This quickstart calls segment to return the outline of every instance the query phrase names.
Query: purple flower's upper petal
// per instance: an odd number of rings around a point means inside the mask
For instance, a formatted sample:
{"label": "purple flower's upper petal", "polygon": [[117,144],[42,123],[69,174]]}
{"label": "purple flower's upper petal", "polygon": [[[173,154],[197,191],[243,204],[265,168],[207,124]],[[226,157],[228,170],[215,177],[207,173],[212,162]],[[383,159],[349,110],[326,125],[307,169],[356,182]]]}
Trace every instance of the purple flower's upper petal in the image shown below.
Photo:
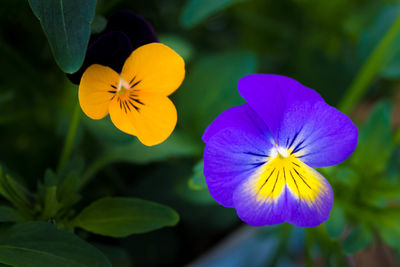
{"label": "purple flower's upper petal", "polygon": [[225,111],[218,116],[207,128],[204,133],[202,139],[206,144],[210,138],[221,130],[232,127],[237,128],[245,129],[246,131],[255,135],[266,136],[270,137],[269,131],[266,125],[263,121],[251,108],[248,104],[244,104],[244,105],[233,107]]}
{"label": "purple flower's upper petal", "polygon": [[272,145],[269,139],[258,134],[254,134],[245,127],[241,128],[237,127],[235,128],[226,128],[213,135],[207,142],[204,151],[204,173],[209,191],[212,197],[219,203],[224,206],[229,207],[233,207],[232,195],[237,186],[254,174],[259,172],[260,168],[267,160],[269,151]]}
{"label": "purple flower's upper petal", "polygon": [[333,204],[333,193],[330,185],[319,173],[293,157],[284,159],[277,157],[260,168],[261,170],[239,185],[233,194],[233,205],[241,219],[251,225],[257,226],[279,224],[279,223],[288,222],[301,227],[313,227],[318,225],[327,220]]}
{"label": "purple flower's upper petal", "polygon": [[73,84],[79,84],[81,77],[86,69],[93,64],[99,64],[110,67],[120,74],[123,64],[132,52],[132,51],[141,46],[149,43],[158,42],[158,39],[153,28],[150,23],[146,21],[143,17],[135,14],[129,11],[120,11],[113,14],[109,19],[105,29],[99,38],[91,38],[83,65],[81,67],[78,71],[73,74],[67,74],[67,76]]}
{"label": "purple flower's upper petal", "polygon": [[67,76],[73,84],[79,84],[82,76],[84,72],[90,65],[94,64],[98,64],[110,67],[117,72],[121,72],[124,63],[131,53],[133,51],[131,43],[128,38],[123,32],[116,31],[103,35],[93,43],[88,48],[84,62],[80,69],[76,72],[72,74],[67,74]]}
{"label": "purple flower's upper petal", "polygon": [[120,31],[126,34],[130,41],[133,49],[134,50],[139,47],[146,44],[155,42],[159,42],[156,34],[151,24],[141,16],[137,15],[130,11],[119,11],[112,15],[109,19],[106,27],[104,33],[115,31]]}
{"label": "purple flower's upper petal", "polygon": [[264,121],[268,126],[274,136],[276,136],[276,132],[287,109],[300,103],[308,103],[312,104],[323,100],[317,92],[302,85],[298,82],[290,78],[284,76],[267,74],[254,74],[243,77],[238,84],[239,92],[251,107]]}
{"label": "purple flower's upper petal", "polygon": [[312,167],[324,167],[337,164],[345,160],[354,151],[357,144],[358,130],[349,117],[324,102],[318,102],[313,104],[306,102],[291,107],[287,109],[282,119],[277,135],[277,142],[279,146],[287,148],[303,162]]}

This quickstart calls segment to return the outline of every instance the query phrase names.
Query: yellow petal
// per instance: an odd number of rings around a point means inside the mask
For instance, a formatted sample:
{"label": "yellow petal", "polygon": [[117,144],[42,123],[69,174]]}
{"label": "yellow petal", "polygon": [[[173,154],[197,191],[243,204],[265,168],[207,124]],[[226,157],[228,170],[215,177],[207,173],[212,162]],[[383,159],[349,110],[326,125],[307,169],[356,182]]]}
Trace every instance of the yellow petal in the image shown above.
{"label": "yellow petal", "polygon": [[131,106],[130,105],[130,109],[126,109],[126,104],[131,104],[124,102],[127,100],[122,97],[118,95],[111,101],[109,108],[110,117],[114,125],[120,130],[128,134],[135,135],[136,135],[136,131],[131,118],[135,118],[135,115],[130,113],[137,111]]}
{"label": "yellow petal", "polygon": [[87,68],[82,77],[79,87],[79,99],[80,105],[85,114],[89,117],[93,119],[102,119],[108,114],[109,104],[115,93],[118,87],[120,78],[118,74],[113,70],[111,68],[96,64],[94,64]]}
{"label": "yellow petal", "polygon": [[181,84],[185,75],[185,68],[183,59],[173,50],[167,46],[160,43],[151,43],[142,46],[133,51],[126,61],[121,72],[121,76],[125,83],[129,84],[130,86],[135,85],[134,88],[143,91],[157,93],[167,96],[174,92]]}
{"label": "yellow petal", "polygon": [[[159,144],[168,138],[176,126],[177,118],[177,112],[175,106],[168,97],[155,94],[140,93],[138,97],[130,97],[129,94],[135,95],[134,94],[126,91],[126,95],[117,97],[110,105],[110,110],[109,110],[111,119],[117,128],[129,134],[135,135],[144,145],[151,146]],[[137,102],[131,99],[137,99]]]}

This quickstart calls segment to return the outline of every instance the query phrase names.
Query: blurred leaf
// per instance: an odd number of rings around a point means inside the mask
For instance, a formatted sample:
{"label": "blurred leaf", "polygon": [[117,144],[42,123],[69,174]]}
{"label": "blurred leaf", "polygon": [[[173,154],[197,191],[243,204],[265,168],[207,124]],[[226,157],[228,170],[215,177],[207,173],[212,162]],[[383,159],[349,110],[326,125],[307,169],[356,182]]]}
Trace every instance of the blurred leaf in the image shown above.
{"label": "blurred leaf", "polygon": [[160,144],[152,147],[145,146],[136,139],[136,137],[130,137],[134,140],[128,144],[117,146],[113,146],[108,149],[106,155],[114,161],[120,161],[144,164],[150,162],[163,160],[169,157],[190,156],[201,154],[201,147],[196,143],[195,143],[188,137],[181,132],[175,131],[167,140]]}
{"label": "blurred leaf", "polygon": [[[181,89],[177,93],[177,104],[178,110],[181,115],[181,124],[187,132],[192,132],[198,141],[205,129],[221,112],[233,106],[239,105],[244,103],[243,99],[239,94],[237,88],[237,82],[244,76],[255,72],[257,67],[257,58],[251,53],[240,51],[231,51],[213,55],[203,56],[196,62],[194,62],[193,66]],[[193,101],[193,99],[199,99],[202,101]]]}
{"label": "blurred leaf", "polygon": [[90,25],[94,17],[96,4],[96,0],[76,1],[48,0],[28,0],[34,14],[40,21],[43,30],[48,40],[55,59],[60,68],[67,73],[72,73],[78,70],[81,66],[85,56],[90,34]]}
{"label": "blurred leaf", "polygon": [[343,243],[343,251],[348,254],[352,254],[367,247],[373,240],[373,235],[372,233],[367,227],[363,226],[356,226],[346,238]]}
{"label": "blurred leaf", "polygon": [[219,1],[211,0],[187,0],[181,16],[181,25],[187,28],[193,27],[201,22],[213,14],[234,4],[244,0],[217,0]]}
{"label": "blurred leaf", "polygon": [[186,65],[189,62],[193,55],[194,51],[194,49],[191,43],[190,43],[182,37],[177,35],[171,34],[166,34],[159,36],[160,42],[167,45],[177,52],[184,60]]}
{"label": "blurred leaf", "polygon": [[59,230],[53,225],[45,222],[28,222],[18,224],[11,227],[4,231],[0,237],[0,262],[6,264],[14,266],[28,266],[55,267],[53,266],[62,267],[79,266],[83,267],[94,266],[92,267],[111,266],[106,257],[94,247],[83,241],[70,232]]}
{"label": "blurred leaf", "polygon": [[1,166],[0,168],[0,194],[16,207],[20,211],[24,213],[24,215],[31,215],[32,212],[28,198],[28,191],[14,179],[8,175],[4,175]]}
{"label": "blurred leaf", "polygon": [[133,266],[133,264],[130,256],[127,252],[127,251],[120,247],[101,244],[95,243],[96,244],[92,244],[97,248],[108,258],[112,265],[112,266],[119,267],[129,267]]}
{"label": "blurred leaf", "polygon": [[208,205],[212,204],[216,205],[217,203],[211,196],[207,187],[201,189],[197,189],[193,190],[188,184],[187,182],[183,182],[177,185],[177,193],[183,198],[187,201],[188,201],[195,204],[202,205]]}
{"label": "blurred leaf", "polygon": [[135,137],[124,133],[116,128],[112,122],[109,116],[101,120],[93,120],[82,114],[82,120],[86,128],[99,142],[107,144],[114,145],[125,144],[131,142]]}
{"label": "blurred leaf", "polygon": [[338,238],[341,234],[343,231],[345,222],[345,218],[343,208],[337,204],[335,204],[332,209],[330,213],[329,219],[325,222],[325,227],[329,236],[332,238]]}
{"label": "blurred leaf", "polygon": [[390,120],[391,112],[391,106],[389,102],[384,101],[377,104],[372,111],[368,122],[361,130],[359,134],[358,146],[357,147],[351,158],[352,163],[358,168],[360,172],[364,173],[364,172],[371,176],[381,172],[385,169],[392,151],[392,137]]}
{"label": "blurred leaf", "polygon": [[105,29],[107,22],[106,18],[105,17],[100,15],[96,15],[94,18],[92,23],[91,24],[91,32],[92,34],[96,34],[101,32]]}
{"label": "blurred leaf", "polygon": [[[370,28],[366,29],[361,39],[360,44],[360,53],[362,58],[366,59],[369,54],[370,54],[374,48],[383,37],[389,29],[395,20],[400,14],[400,5],[396,4],[397,5],[391,5],[384,7]],[[400,77],[400,32],[398,32],[394,40],[385,53],[383,57],[383,64],[381,74],[382,76],[390,78],[396,78]]]}
{"label": "blurred leaf", "polygon": [[194,172],[192,176],[190,178],[188,182],[189,187],[194,190],[198,190],[207,189],[207,185],[205,179],[203,171],[204,166],[204,162],[205,161],[201,160],[194,166],[193,171]]}
{"label": "blurred leaf", "polygon": [[376,220],[374,221],[376,224],[376,228],[380,234],[385,243],[395,248],[400,250],[400,242],[399,244],[400,236],[400,207],[388,207],[390,208],[383,209],[382,212],[376,214]]}
{"label": "blurred leaf", "polygon": [[124,237],[133,234],[143,233],[155,230],[167,226],[174,226],[179,220],[178,214],[172,209],[166,206],[156,203],[139,199],[131,198],[113,198],[107,197],[96,201],[87,207],[80,213],[76,219],[76,225],[88,231],[99,234],[114,237]]}
{"label": "blurred leaf", "polygon": [[11,207],[5,206],[0,206],[0,222],[14,222],[23,221],[24,219],[19,213],[18,211]]}

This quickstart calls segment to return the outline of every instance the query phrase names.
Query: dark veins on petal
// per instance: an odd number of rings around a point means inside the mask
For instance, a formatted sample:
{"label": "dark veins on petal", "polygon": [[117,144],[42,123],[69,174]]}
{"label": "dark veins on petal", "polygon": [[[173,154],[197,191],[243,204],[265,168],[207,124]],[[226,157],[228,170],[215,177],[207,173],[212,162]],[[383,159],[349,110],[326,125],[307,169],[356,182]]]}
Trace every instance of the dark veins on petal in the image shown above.
{"label": "dark veins on petal", "polygon": [[150,23],[145,20],[144,18],[129,11],[119,11],[111,16],[104,31],[101,35],[93,36],[91,37],[85,59],[83,65],[75,74],[67,74],[67,76],[73,84],[79,84],[81,77],[86,69],[93,64],[99,64],[110,67],[120,74],[124,62],[135,49],[147,43],[158,42],[158,39]]}

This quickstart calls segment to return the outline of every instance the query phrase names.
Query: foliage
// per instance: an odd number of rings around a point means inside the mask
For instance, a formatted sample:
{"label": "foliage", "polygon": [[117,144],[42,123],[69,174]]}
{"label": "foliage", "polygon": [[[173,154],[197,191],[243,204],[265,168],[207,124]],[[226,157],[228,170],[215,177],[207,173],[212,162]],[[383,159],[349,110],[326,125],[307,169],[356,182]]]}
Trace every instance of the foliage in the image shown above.
{"label": "foliage", "polygon": [[[0,74],[0,263],[15,266],[178,266],[188,264],[214,266],[238,266],[242,263],[253,266],[310,265],[323,261],[323,265],[346,266],[357,252],[383,244],[393,259],[400,254],[400,133],[398,122],[398,101],[393,101],[399,90],[399,7],[397,1],[345,0],[246,1],[232,0],[216,1],[184,0],[134,2],[122,0],[75,1],[18,0],[3,2],[0,13],[0,56],[2,63]],[[277,226],[257,228],[242,226],[233,210],[219,206],[209,194],[203,173],[201,136],[208,124],[225,109],[244,103],[237,91],[237,80],[250,73],[276,73],[290,76],[319,92],[329,104],[342,106],[359,128],[359,143],[353,155],[342,164],[318,170],[330,181],[335,193],[335,203],[328,221],[317,228],[303,229],[284,224]],[[77,88],[71,85],[64,74],[76,71],[82,64],[90,36],[101,31],[112,13],[123,9],[132,10],[148,19],[154,26],[161,41],[172,47],[185,58],[187,75],[182,86],[171,98],[178,108],[178,125],[172,136],[163,143],[154,147],[145,147],[134,138],[117,130],[107,118],[97,121],[86,118],[77,106]]]}

